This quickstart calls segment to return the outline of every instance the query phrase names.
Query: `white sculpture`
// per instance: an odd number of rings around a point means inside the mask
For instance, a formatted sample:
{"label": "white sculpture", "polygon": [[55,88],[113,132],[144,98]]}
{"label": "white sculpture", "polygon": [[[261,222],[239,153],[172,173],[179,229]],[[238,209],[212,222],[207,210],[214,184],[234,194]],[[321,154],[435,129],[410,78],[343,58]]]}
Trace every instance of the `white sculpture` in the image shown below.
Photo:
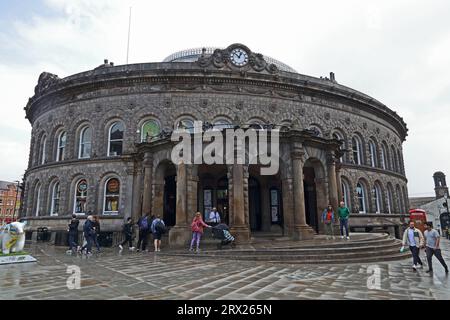
{"label": "white sculpture", "polygon": [[3,254],[8,254],[22,251],[24,247],[25,241],[25,237],[24,228],[27,222],[21,223],[23,222],[14,222],[0,227],[0,247]]}

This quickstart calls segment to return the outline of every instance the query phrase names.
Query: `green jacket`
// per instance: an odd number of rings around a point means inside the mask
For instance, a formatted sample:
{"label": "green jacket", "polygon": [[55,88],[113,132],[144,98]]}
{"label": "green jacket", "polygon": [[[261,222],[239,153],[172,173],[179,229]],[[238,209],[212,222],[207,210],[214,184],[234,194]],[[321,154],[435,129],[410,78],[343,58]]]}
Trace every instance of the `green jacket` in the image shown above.
{"label": "green jacket", "polygon": [[348,218],[350,214],[349,209],[346,207],[338,207],[338,215],[339,219],[348,219]]}

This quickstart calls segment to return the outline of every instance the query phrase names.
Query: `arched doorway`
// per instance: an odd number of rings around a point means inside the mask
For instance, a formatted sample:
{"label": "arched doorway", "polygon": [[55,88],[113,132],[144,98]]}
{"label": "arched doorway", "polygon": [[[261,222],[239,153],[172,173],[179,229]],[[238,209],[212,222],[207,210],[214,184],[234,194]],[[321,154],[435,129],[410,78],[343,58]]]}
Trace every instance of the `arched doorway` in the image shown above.
{"label": "arched doorway", "polygon": [[176,223],[176,167],[171,161],[162,161],[157,167],[155,171],[155,178],[153,184],[154,193],[152,214],[155,215],[160,214],[167,226],[174,226]]}
{"label": "arched doorway", "polygon": [[199,165],[198,170],[199,181],[198,188],[198,206],[199,210],[203,215],[205,221],[208,221],[210,213],[215,206],[220,215],[222,222],[229,224],[229,193],[228,188],[227,165]]}
{"label": "arched doorway", "polygon": [[303,168],[304,182],[304,191],[305,207],[306,223],[318,233],[320,228],[320,216],[321,212],[328,204],[326,187],[325,186],[325,172],[321,161],[315,158],[309,158],[305,163]]}

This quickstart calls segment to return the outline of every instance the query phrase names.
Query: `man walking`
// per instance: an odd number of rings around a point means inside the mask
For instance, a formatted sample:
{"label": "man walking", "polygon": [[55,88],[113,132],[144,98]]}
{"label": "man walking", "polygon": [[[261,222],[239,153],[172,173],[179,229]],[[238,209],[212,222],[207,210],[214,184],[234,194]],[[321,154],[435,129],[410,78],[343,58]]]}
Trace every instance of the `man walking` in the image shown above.
{"label": "man walking", "polygon": [[86,254],[91,256],[92,252],[93,238],[95,235],[93,216],[89,215],[86,220],[83,227],[84,236],[87,242],[86,249]]}
{"label": "man walking", "polygon": [[145,251],[147,246],[148,237],[151,223],[150,222],[150,215],[148,212],[146,215],[141,217],[138,221],[139,232],[139,236],[137,246],[137,250],[135,251],[139,252],[141,249],[141,243],[142,245],[142,251]]}
{"label": "man walking", "polygon": [[419,256],[420,249],[424,244],[424,237],[422,233],[419,229],[415,228],[415,224],[414,221],[410,221],[409,228],[406,229],[403,236],[402,244],[403,248],[408,245],[412,254],[413,258],[413,269],[415,270],[420,267],[421,268],[424,266]]}
{"label": "man walking", "polygon": [[346,207],[344,201],[341,201],[338,210],[338,216],[340,223],[340,228],[341,238],[344,239],[344,232],[343,230],[345,226],[346,238],[347,240],[351,238],[349,236],[348,221],[350,213],[349,209]]}
{"label": "man walking", "polygon": [[429,273],[433,273],[432,263],[432,258],[434,254],[444,268],[447,275],[449,271],[448,267],[443,258],[441,254],[440,246],[440,235],[436,230],[432,228],[432,224],[430,222],[426,222],[425,225],[426,229],[424,233],[425,237],[426,252],[428,264],[429,269],[425,272]]}
{"label": "man walking", "polygon": [[322,222],[324,225],[325,231],[327,236],[327,240],[331,239],[330,238],[334,239],[333,226],[334,216],[334,212],[331,205],[329,204],[327,208],[323,211],[322,216]]}
{"label": "man walking", "polygon": [[162,220],[160,215],[158,214],[155,219],[152,220],[151,227],[151,231],[153,235],[154,241],[154,246],[155,252],[160,252],[161,242],[162,235],[166,232],[166,227],[164,221]]}
{"label": "man walking", "polygon": [[134,250],[133,243],[133,237],[132,239],[133,233],[133,227],[132,218],[130,217],[128,217],[126,222],[123,227],[123,231],[125,238],[125,239],[119,246],[121,252],[123,249],[123,245],[125,245],[128,241],[129,249],[130,251]]}
{"label": "man walking", "polygon": [[78,231],[79,221],[76,215],[74,213],[70,222],[68,226],[68,235],[69,249],[67,253],[76,253],[78,245]]}

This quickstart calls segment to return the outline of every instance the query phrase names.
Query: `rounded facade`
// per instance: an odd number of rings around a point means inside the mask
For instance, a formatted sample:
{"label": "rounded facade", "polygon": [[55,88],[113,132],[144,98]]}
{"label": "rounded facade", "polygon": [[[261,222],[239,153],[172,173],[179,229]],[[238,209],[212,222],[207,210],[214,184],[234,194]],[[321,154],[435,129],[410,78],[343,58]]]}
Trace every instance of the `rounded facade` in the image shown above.
{"label": "rounded facade", "polygon": [[[196,51],[185,62],[181,53],[166,62],[116,66],[106,63],[94,69],[61,79],[51,73],[41,73],[35,93],[24,110],[32,126],[29,162],[24,179],[25,190],[22,216],[27,218],[33,227],[48,226],[54,230],[65,230],[67,217],[74,213],[83,216],[90,213],[103,216],[104,231],[120,231],[124,218],[131,216],[137,219],[143,212],[150,211],[161,214],[175,226],[179,223],[180,210],[177,206],[182,188],[174,177],[180,174],[179,168],[170,162],[171,145],[162,143],[174,128],[190,127],[195,119],[210,123],[218,128],[273,125],[291,132],[307,132],[315,142],[303,143],[302,158],[306,215],[307,224],[321,232],[318,222],[321,209],[331,198],[330,162],[326,158],[331,151],[317,146],[337,141],[343,154],[334,152],[338,198],[346,203],[352,213],[352,228],[368,228],[402,226],[404,216],[408,211],[407,181],[404,169],[402,144],[407,134],[406,124],[399,115],[375,99],[337,83],[331,73],[330,79],[307,76],[282,67],[240,44],[235,44],[225,49]],[[275,230],[274,223],[289,231],[296,223],[293,189],[295,178],[293,145],[287,137],[286,143],[281,147],[282,163],[277,179],[264,179],[253,173],[251,166],[244,167],[244,222],[250,231]],[[187,169],[185,208],[186,214],[220,205],[229,211],[229,223],[233,225],[233,200],[236,190],[232,188],[234,171],[228,167],[198,165]],[[261,195],[256,209],[251,197],[254,189],[260,193],[276,191],[282,206],[278,210],[283,219],[269,221],[270,213],[260,218],[274,206]],[[238,66],[230,54],[237,47],[248,57]]]}

